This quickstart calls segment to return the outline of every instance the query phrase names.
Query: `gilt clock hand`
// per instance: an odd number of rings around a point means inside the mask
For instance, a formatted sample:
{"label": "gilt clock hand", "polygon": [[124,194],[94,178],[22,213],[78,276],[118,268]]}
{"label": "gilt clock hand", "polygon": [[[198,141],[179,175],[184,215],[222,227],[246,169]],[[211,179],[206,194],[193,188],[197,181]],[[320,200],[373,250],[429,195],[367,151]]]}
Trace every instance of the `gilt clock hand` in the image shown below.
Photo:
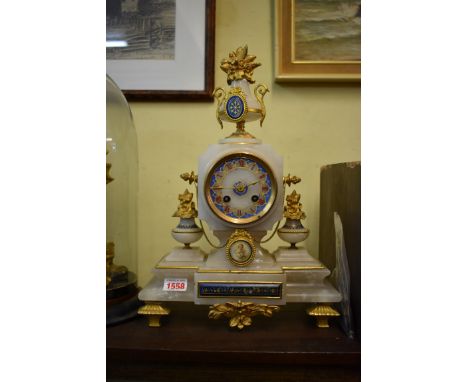
{"label": "gilt clock hand", "polygon": [[248,187],[256,184],[260,181],[258,179],[257,181],[247,184],[242,184],[242,183],[236,186],[236,185],[229,187],[217,186],[209,187],[214,190],[219,189],[237,189],[241,188],[243,189],[238,191],[242,191],[245,187]]}
{"label": "gilt clock hand", "polygon": [[246,186],[251,186],[256,184],[260,181],[258,180],[256,181],[251,183]]}

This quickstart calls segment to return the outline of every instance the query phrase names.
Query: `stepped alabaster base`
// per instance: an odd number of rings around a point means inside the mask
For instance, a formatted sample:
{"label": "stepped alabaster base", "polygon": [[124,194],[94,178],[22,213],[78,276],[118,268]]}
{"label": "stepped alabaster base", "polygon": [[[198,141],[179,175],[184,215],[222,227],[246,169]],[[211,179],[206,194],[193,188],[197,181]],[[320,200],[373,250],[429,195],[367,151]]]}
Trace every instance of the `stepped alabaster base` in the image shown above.
{"label": "stepped alabaster base", "polygon": [[[220,248],[207,255],[197,248],[176,248],[163,258],[153,269],[153,277],[139,294],[139,299],[149,306],[157,301],[159,305],[165,302],[184,302],[207,306],[212,318],[220,316],[228,317],[231,327],[249,326],[253,320],[246,318],[261,313],[262,308],[267,312],[273,312],[282,306],[294,303],[309,303],[313,306],[329,306],[341,300],[341,295],[328,280],[330,272],[321,262],[312,256],[303,248],[280,248],[272,254],[258,244],[255,260],[246,267],[236,267],[227,260],[225,248]],[[331,316],[325,312],[312,310],[306,313],[316,317],[321,327],[325,327]],[[184,290],[171,290],[166,287],[171,281],[184,286]],[[226,313],[219,312],[226,308]]]}

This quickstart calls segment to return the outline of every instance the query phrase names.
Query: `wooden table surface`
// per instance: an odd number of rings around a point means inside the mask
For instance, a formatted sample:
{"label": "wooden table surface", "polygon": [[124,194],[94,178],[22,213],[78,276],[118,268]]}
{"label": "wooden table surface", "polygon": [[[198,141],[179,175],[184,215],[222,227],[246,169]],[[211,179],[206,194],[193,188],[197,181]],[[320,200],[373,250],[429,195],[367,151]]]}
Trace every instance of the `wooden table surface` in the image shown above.
{"label": "wooden table surface", "polygon": [[107,328],[107,381],[223,381],[323,381],[360,381],[360,342],[347,339],[336,323],[332,322],[332,327],[327,329],[317,328],[313,319],[305,314],[305,305],[293,305],[283,308],[271,318],[254,317],[252,326],[241,330],[228,327],[227,319],[213,320],[207,318],[208,306],[195,306],[191,304],[176,304],[169,305],[172,310],[171,315],[162,319],[163,326],[159,328],[148,328],[146,318],[140,317],[125,323]]}

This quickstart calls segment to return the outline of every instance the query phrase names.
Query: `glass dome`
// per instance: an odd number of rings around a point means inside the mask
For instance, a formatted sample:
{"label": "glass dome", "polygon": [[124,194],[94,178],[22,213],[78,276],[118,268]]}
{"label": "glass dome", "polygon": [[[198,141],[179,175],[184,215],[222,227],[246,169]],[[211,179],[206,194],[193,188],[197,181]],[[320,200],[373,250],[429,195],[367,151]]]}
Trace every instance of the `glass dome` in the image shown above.
{"label": "glass dome", "polygon": [[112,324],[136,315],[137,291],[137,281],[136,277],[137,263],[137,186],[138,166],[136,133],[130,108],[122,92],[110,77],[106,75],[106,192],[106,286],[107,308],[107,324]]}

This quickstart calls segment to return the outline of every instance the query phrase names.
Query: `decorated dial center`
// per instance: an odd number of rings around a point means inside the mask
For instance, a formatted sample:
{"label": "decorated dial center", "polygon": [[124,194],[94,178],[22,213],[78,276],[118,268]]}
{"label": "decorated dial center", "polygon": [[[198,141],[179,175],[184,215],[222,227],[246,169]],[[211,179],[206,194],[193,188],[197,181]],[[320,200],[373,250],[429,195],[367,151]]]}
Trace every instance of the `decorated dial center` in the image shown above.
{"label": "decorated dial center", "polygon": [[206,191],[209,207],[221,218],[226,221],[241,224],[246,224],[257,220],[268,212],[274,200],[275,194],[273,176],[271,171],[266,164],[258,158],[246,154],[242,154],[224,158],[214,165],[207,179],[207,184]]}

